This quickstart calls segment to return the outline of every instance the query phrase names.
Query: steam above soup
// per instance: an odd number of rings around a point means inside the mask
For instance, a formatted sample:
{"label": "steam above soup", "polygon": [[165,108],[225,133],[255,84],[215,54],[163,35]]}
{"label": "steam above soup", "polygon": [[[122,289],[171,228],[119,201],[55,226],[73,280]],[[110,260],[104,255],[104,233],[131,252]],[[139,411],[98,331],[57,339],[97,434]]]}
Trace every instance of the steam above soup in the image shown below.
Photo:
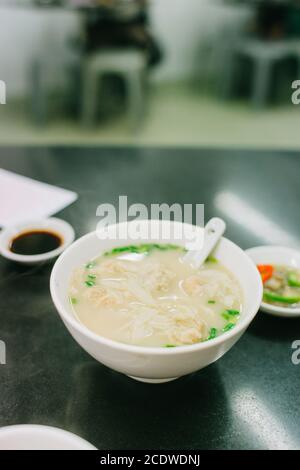
{"label": "steam above soup", "polygon": [[242,292],[238,282],[233,275],[214,258],[210,257],[200,269],[196,270],[182,261],[185,251],[182,247],[171,245],[148,244],[117,248],[100,256],[75,270],[71,278],[69,292],[71,304],[75,315],[82,323],[95,333],[122,343],[153,347],[172,347],[192,344],[212,339],[234,327],[242,312]]}

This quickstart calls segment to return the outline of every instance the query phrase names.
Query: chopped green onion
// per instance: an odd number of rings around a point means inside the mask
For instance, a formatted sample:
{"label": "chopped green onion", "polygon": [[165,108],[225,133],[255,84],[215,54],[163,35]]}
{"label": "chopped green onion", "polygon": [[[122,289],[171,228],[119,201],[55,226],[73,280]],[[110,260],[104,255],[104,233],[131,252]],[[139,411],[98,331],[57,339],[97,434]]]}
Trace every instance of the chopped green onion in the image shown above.
{"label": "chopped green onion", "polygon": [[224,312],[220,315],[226,320],[229,321],[231,317],[230,316],[228,313]]}
{"label": "chopped green onion", "polygon": [[132,245],[121,247],[117,247],[111,250],[104,253],[104,256],[108,256],[113,255],[124,253],[136,253],[147,254],[155,249],[163,251],[170,250],[180,250],[185,251],[185,249],[184,248],[177,245],[171,244],[142,244],[140,245]]}
{"label": "chopped green onion", "polygon": [[284,296],[268,291],[265,290],[263,295],[264,299],[272,302],[276,302],[290,304],[299,303],[300,301],[300,297],[298,296],[292,297]]}
{"label": "chopped green onion", "polygon": [[[164,251],[169,250],[173,250],[184,249],[184,248],[174,244],[153,244],[153,248],[156,249],[154,248]],[[150,246],[151,248],[151,245]]]}
{"label": "chopped green onion", "polygon": [[289,286],[294,287],[300,287],[300,281],[296,274],[294,273],[289,273],[287,278],[288,284]]}
{"label": "chopped green onion", "polygon": [[224,319],[228,321],[229,320],[234,316],[237,316],[241,313],[237,310],[232,309],[228,309],[226,310],[221,314]]}
{"label": "chopped green onion", "polygon": [[235,325],[234,323],[229,323],[221,330],[224,332],[226,332],[233,328]]}
{"label": "chopped green onion", "polygon": [[86,269],[90,269],[94,267],[95,265],[95,263],[94,262],[90,262],[86,264],[85,267]]}
{"label": "chopped green onion", "polygon": [[206,259],[205,263],[216,263],[219,261],[213,256],[208,256]]}
{"label": "chopped green onion", "polygon": [[227,309],[226,312],[230,315],[235,316],[240,314],[240,311],[238,310],[231,309]]}
{"label": "chopped green onion", "polygon": [[88,287],[93,287],[95,284],[95,282],[91,280],[87,280],[86,282],[85,280],[85,285]]}
{"label": "chopped green onion", "polygon": [[209,340],[214,339],[217,335],[217,329],[213,327],[213,328],[210,329],[208,338],[206,339]]}
{"label": "chopped green onion", "polygon": [[92,274],[88,274],[87,278],[88,276],[88,279],[95,280],[96,279],[96,275]]}
{"label": "chopped green onion", "polygon": [[77,303],[77,299],[74,297],[70,297],[70,302],[73,306],[74,305]]}
{"label": "chopped green onion", "polygon": [[217,302],[214,300],[208,300],[208,304],[214,304]]}
{"label": "chopped green onion", "polygon": [[167,348],[172,348],[177,346],[172,344],[168,344],[164,346]]}

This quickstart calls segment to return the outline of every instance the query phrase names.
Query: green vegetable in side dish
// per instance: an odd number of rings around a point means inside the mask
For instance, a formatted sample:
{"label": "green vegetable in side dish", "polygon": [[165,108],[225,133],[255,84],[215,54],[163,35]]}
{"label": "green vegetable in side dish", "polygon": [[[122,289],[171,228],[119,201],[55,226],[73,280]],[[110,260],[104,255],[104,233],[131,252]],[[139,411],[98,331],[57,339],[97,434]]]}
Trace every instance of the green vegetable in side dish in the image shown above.
{"label": "green vegetable in side dish", "polygon": [[298,276],[294,273],[289,273],[287,278],[288,284],[289,286],[294,287],[300,287],[300,280]]}
{"label": "green vegetable in side dish", "polygon": [[295,304],[300,302],[300,296],[286,296],[280,295],[270,291],[265,290],[263,296],[265,300],[272,302],[276,302],[288,304]]}
{"label": "green vegetable in side dish", "polygon": [[[264,293],[263,297],[264,301],[270,304],[288,308],[288,307],[295,308],[300,306],[300,270],[295,267],[286,265],[266,265],[265,268],[268,268],[269,272],[265,271],[263,279],[264,287]],[[258,266],[258,269],[262,269],[263,266]]]}

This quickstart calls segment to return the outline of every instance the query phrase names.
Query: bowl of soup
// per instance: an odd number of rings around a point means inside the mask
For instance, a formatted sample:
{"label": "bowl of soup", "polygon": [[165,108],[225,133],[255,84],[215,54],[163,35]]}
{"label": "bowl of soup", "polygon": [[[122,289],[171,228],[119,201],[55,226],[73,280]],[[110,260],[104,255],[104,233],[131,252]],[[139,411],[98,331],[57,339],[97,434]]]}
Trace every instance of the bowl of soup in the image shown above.
{"label": "bowl of soup", "polygon": [[[52,270],[50,288],[53,301],[59,314],[67,329],[80,346],[98,361],[112,369],[144,382],[158,383],[172,380],[203,368],[221,358],[241,337],[258,311],[262,298],[262,284],[261,277],[253,262],[237,245],[225,238],[221,239],[213,253],[200,268],[196,269],[184,261],[190,239],[197,233],[201,239],[203,228],[177,222],[144,220],[139,222],[141,236],[137,239],[132,237],[130,227],[133,222],[110,226],[105,236],[100,231],[87,234],[72,244],[58,259]],[[122,232],[122,239],[115,237],[116,227]]]}

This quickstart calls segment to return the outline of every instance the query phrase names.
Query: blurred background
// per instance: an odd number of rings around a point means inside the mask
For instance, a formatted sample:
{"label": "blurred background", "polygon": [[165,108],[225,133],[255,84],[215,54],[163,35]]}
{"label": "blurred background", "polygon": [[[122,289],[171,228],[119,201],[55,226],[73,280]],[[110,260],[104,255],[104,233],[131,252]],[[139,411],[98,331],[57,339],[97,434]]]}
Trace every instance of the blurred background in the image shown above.
{"label": "blurred background", "polygon": [[0,144],[83,144],[207,146],[278,148],[300,149],[300,106],[293,105],[291,100],[293,80],[300,79],[300,6],[297,1],[206,0],[0,0],[0,79],[7,83],[7,104],[0,107]]}

